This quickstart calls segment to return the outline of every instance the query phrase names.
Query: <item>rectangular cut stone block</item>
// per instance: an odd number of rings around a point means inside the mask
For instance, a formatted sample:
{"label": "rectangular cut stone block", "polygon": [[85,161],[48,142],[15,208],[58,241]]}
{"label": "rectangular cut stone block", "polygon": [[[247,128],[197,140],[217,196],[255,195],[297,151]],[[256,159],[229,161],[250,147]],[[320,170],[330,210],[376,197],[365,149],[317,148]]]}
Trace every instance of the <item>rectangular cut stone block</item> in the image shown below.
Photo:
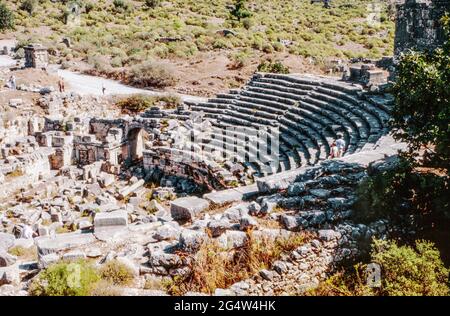
{"label": "rectangular cut stone block", "polygon": [[78,232],[74,233],[61,234],[54,236],[47,236],[39,237],[35,238],[35,242],[37,246],[38,251],[41,255],[45,255],[69,249],[78,247],[92,243],[96,241],[96,239],[92,233],[79,233]]}
{"label": "rectangular cut stone block", "polygon": [[253,183],[253,185],[246,186],[230,189],[204,194],[203,197],[209,201],[217,205],[221,205],[229,203],[248,199],[258,194],[259,193],[257,185]]}
{"label": "rectangular cut stone block", "polygon": [[171,211],[172,217],[176,220],[190,220],[194,219],[197,215],[208,208],[210,204],[207,200],[196,197],[187,197],[181,198],[175,200],[171,202]]}
{"label": "rectangular cut stone block", "polygon": [[95,229],[106,227],[127,226],[128,222],[128,213],[124,210],[117,210],[119,211],[114,211],[106,213],[97,213],[95,216],[94,221],[94,225]]}

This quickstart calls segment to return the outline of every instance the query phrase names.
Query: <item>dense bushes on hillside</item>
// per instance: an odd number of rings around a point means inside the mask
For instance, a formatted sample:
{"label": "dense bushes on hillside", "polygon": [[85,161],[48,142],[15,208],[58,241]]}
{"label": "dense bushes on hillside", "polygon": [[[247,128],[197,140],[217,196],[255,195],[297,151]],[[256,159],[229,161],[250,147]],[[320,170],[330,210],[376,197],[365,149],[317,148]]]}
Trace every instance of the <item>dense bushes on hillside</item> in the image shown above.
{"label": "dense bushes on hillside", "polygon": [[[57,48],[60,58],[64,58],[68,55],[86,60],[88,55],[103,55],[111,60],[120,52],[123,66],[129,67],[153,58],[170,58],[174,57],[189,58],[198,52],[225,49],[234,52],[238,50],[248,49],[263,53],[284,51],[290,54],[315,57],[318,61],[326,57],[356,57],[360,56],[379,57],[384,54],[390,54],[394,31],[393,23],[388,19],[378,27],[372,27],[360,19],[366,18],[366,0],[348,7],[345,0],[335,0],[332,9],[324,11],[320,6],[315,6],[306,1],[287,2],[283,0],[257,1],[238,1],[231,3],[227,0],[218,0],[213,3],[208,0],[170,0],[170,5],[154,0],[144,1],[114,0],[83,1],[80,26],[65,25],[62,15],[67,9],[67,3],[44,0],[39,2],[39,9],[31,16],[22,10],[16,15],[17,25],[20,30],[44,27],[52,32],[32,35],[23,31],[19,37],[41,42],[50,47],[56,47],[61,36],[71,37],[73,48]],[[18,6],[25,0],[12,0]],[[77,47],[89,47],[88,53]],[[383,6],[382,16],[388,8]],[[218,34],[223,30],[233,31]]]}
{"label": "dense bushes on hillside", "polygon": [[146,61],[131,68],[130,79],[131,83],[137,86],[146,87],[157,87],[164,88],[162,87],[172,86],[176,83],[177,79],[175,75],[174,70],[169,64],[156,62],[152,61]]}

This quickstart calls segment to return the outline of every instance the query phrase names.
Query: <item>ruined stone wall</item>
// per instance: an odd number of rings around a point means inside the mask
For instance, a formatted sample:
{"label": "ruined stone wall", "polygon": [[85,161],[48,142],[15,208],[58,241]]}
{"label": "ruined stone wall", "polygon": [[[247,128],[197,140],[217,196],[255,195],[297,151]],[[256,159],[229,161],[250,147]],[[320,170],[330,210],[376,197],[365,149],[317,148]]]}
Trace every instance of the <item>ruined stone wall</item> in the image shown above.
{"label": "ruined stone wall", "polygon": [[220,178],[218,165],[211,161],[201,160],[194,156],[190,157],[188,152],[178,151],[174,149],[160,147],[158,148],[152,148],[152,150],[147,150],[143,152],[143,162],[145,170],[150,173],[154,171],[155,169],[161,171],[165,176],[169,175],[189,179],[200,185],[205,187],[210,190],[217,189],[222,189],[226,187],[224,180]]}
{"label": "ruined stone wall", "polygon": [[25,67],[30,68],[46,68],[48,65],[48,53],[46,48],[39,44],[31,44],[31,45],[24,47],[25,53]]}
{"label": "ruined stone wall", "polygon": [[445,37],[444,31],[440,19],[446,12],[450,12],[450,0],[408,0],[397,6],[397,15],[395,41],[395,56],[408,49],[413,49],[424,50],[433,49],[443,44]]}

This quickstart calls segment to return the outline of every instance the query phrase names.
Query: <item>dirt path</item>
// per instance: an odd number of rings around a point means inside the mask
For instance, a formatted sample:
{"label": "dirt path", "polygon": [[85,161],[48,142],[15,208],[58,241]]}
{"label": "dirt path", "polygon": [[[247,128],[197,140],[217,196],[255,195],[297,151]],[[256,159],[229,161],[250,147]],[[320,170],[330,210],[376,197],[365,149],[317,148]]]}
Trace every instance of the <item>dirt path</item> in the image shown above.
{"label": "dirt path", "polygon": [[[67,91],[73,91],[83,95],[103,95],[102,88],[105,87],[105,95],[123,95],[136,94],[159,95],[163,95],[168,93],[163,92],[134,88],[120,83],[116,81],[99,77],[75,73],[67,70],[59,69],[53,65],[49,70],[64,79],[67,86]],[[187,101],[198,102],[205,101],[205,98],[181,94],[178,94],[182,100]]]}

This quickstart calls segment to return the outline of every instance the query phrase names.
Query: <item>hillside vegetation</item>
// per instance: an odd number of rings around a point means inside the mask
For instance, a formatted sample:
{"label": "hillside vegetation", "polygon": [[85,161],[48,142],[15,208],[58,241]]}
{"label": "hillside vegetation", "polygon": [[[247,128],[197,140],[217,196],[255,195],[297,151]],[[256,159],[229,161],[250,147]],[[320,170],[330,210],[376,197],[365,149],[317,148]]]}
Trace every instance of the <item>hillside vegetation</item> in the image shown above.
{"label": "hillside vegetation", "polygon": [[[188,60],[202,53],[225,54],[236,68],[244,66],[249,60],[266,55],[283,53],[294,56],[312,57],[315,64],[324,65],[330,57],[339,58],[368,57],[375,58],[392,54],[394,30],[391,8],[386,4],[381,5],[380,26],[370,26],[367,22],[367,16],[373,12],[367,7],[372,1],[364,0],[352,1],[334,0],[331,9],[324,9],[321,3],[313,4],[306,0],[287,1],[283,0],[251,1],[218,0],[213,2],[206,0],[137,1],[125,0],[84,0],[52,2],[48,0],[8,0],[8,5],[15,13],[15,33],[20,43],[43,42],[59,62],[84,61],[100,73],[116,74],[120,70],[126,73],[134,66],[150,60]],[[74,19],[70,10],[75,7],[80,13],[80,20]],[[72,46],[68,47],[61,42],[64,37],[70,38]]]}

